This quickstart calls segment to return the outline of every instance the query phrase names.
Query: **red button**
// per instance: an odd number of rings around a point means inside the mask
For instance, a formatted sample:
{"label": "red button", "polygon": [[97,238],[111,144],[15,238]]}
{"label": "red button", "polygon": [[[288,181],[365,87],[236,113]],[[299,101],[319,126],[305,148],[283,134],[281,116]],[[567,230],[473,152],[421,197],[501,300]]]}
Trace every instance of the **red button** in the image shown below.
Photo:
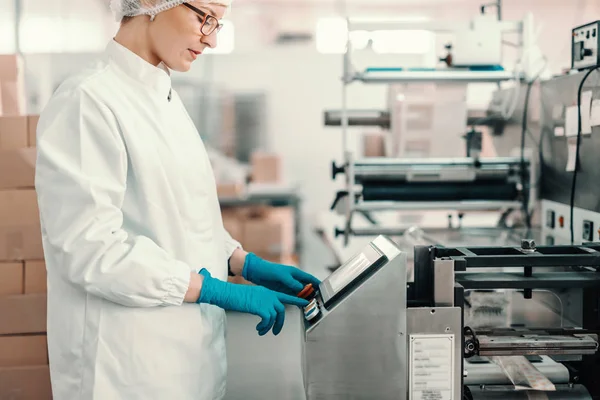
{"label": "red button", "polygon": [[304,289],[299,293],[298,293],[297,297],[306,298],[311,295],[314,291],[312,284],[309,284],[304,287]]}
{"label": "red button", "polygon": [[562,229],[564,226],[564,217],[562,216],[560,216],[558,220],[559,224],[559,225]]}

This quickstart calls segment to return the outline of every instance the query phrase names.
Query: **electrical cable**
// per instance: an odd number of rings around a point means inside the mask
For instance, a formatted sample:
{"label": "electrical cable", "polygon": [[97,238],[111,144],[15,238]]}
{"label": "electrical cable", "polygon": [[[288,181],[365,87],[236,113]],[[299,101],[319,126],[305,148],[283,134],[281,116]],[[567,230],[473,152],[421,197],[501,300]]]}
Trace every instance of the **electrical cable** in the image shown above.
{"label": "electrical cable", "polygon": [[[524,107],[522,119],[521,148],[520,146],[521,168],[521,182],[523,190],[523,193],[527,193],[528,185],[525,164],[525,145],[527,128],[529,103],[531,90],[535,80],[533,80],[527,83],[527,88],[525,96]],[[523,196],[523,211],[525,215],[526,228],[531,229],[531,218],[529,206],[528,204],[529,196]]]}
{"label": "electrical cable", "polygon": [[[531,92],[533,85],[540,77],[547,65],[547,58],[544,57],[544,64],[533,78],[527,83],[522,120],[521,144],[520,148],[521,166],[521,182],[524,193],[529,193],[530,185],[527,180],[525,165],[525,147],[526,135],[529,135],[530,138],[539,149],[539,144],[535,139],[533,135],[528,128],[528,112]],[[525,219],[527,230],[531,229],[531,224],[532,214],[528,203],[529,199],[529,196],[523,196],[523,211],[525,215]],[[539,182],[539,177],[536,183],[536,187]]]}
{"label": "electrical cable", "polygon": [[580,148],[582,132],[581,103],[581,99],[583,87],[587,79],[591,73],[599,69],[600,69],[600,65],[590,69],[584,76],[579,86],[577,95],[578,117],[578,127],[576,147],[575,166],[573,173],[570,202],[570,228],[571,244],[573,245],[575,241],[574,238],[574,223],[573,219],[574,213],[576,186],[577,175],[579,168],[580,152]]}

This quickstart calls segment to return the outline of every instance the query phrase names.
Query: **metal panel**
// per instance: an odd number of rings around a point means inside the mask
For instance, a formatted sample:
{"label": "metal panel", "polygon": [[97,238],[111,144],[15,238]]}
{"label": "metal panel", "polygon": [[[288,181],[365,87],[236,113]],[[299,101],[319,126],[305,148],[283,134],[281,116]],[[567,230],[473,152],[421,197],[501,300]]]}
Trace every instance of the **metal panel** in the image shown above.
{"label": "metal panel", "polygon": [[598,349],[598,343],[597,338],[593,335],[577,335],[573,336],[559,335],[545,335],[526,334],[519,336],[496,336],[479,335],[479,355],[484,356],[523,355],[572,355],[595,354]]}
{"label": "metal panel", "polygon": [[369,399],[392,400],[406,400],[406,346],[406,254],[400,254],[383,267],[330,312],[324,311],[323,317],[305,333],[303,368],[307,398],[311,400],[365,400]]}
{"label": "metal panel", "polygon": [[451,371],[454,382],[451,400],[461,400],[462,392],[462,336],[461,309],[457,307],[439,307],[437,308],[411,308],[407,310],[407,325],[409,338],[413,335],[454,335],[454,355],[451,365],[446,365],[441,368]]}
{"label": "metal panel", "polygon": [[[467,375],[464,379],[464,385],[511,385],[512,383],[500,366],[495,363],[490,361],[485,358],[474,358],[468,359],[465,363],[465,368]],[[553,360],[547,356],[542,356],[541,360],[532,362],[536,369],[539,371],[554,384],[569,384],[569,370],[563,365]]]}
{"label": "metal panel", "polygon": [[512,386],[469,386],[473,400],[481,400],[479,399],[492,400],[496,399],[505,400],[509,400],[513,399],[518,400],[542,399],[546,400],[592,400],[586,388],[582,385],[556,385],[556,391],[552,392],[517,390]]}
{"label": "metal panel", "polygon": [[[541,198],[564,204],[570,204],[570,191],[573,173],[566,170],[568,155],[567,137],[554,135],[555,127],[565,127],[566,108],[577,104],[578,87],[585,73],[559,77],[543,82],[541,86],[542,108],[542,136],[541,151],[543,155],[541,190]],[[575,198],[575,207],[600,213],[600,187],[597,183],[600,179],[600,171],[597,167],[597,156],[600,152],[600,127],[592,127],[592,135],[583,135],[581,139],[580,152],[580,169],[577,176],[577,194]],[[600,72],[596,71],[589,76],[583,88],[583,92],[592,91],[594,100],[600,98]]]}
{"label": "metal panel", "polygon": [[454,306],[454,260],[434,260],[434,305],[437,307],[450,307]]}
{"label": "metal panel", "polygon": [[526,277],[521,273],[478,273],[456,272],[456,282],[459,283],[467,289],[548,289],[596,287],[600,286],[600,274],[593,272],[561,272],[537,273],[531,277]]}

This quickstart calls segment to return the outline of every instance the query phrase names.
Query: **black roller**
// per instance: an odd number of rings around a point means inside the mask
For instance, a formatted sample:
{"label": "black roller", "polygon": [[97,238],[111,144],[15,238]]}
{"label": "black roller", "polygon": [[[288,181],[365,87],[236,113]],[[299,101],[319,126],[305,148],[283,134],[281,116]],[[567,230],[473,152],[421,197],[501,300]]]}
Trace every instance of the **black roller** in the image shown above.
{"label": "black roller", "polygon": [[363,185],[363,197],[365,201],[470,201],[479,200],[502,201],[512,201],[518,198],[518,191],[515,184],[508,183],[500,184],[497,183],[463,182],[443,184],[438,182],[433,183],[424,183],[373,185],[374,184]]}

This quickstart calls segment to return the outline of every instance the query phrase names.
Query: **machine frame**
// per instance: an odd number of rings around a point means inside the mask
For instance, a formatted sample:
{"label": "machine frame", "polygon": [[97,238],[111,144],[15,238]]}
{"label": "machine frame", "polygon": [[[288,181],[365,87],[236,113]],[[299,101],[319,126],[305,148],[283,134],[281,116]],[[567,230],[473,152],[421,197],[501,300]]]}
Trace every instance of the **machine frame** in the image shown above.
{"label": "machine frame", "polygon": [[[546,246],[536,247],[532,240],[523,240],[521,247],[463,247],[449,248],[438,246],[416,246],[415,251],[415,279],[408,289],[408,304],[417,304],[421,306],[452,305],[465,310],[465,289],[507,289],[522,290],[525,298],[531,298],[532,290],[537,289],[559,290],[564,289],[580,289],[582,293],[581,328],[565,329],[528,329],[527,334],[543,334],[547,338],[564,339],[564,341],[553,340],[553,347],[534,344],[527,340],[524,330],[480,331],[481,335],[494,335],[505,338],[512,336],[512,340],[507,340],[508,346],[499,346],[495,343],[479,341],[476,333],[464,326],[464,313],[460,316],[463,324],[462,351],[465,358],[480,354],[491,355],[517,354],[521,355],[540,354],[550,355],[571,354],[577,356],[563,363],[570,370],[570,383],[583,385],[594,400],[600,399],[600,381],[597,376],[600,369],[600,354],[598,350],[598,335],[600,331],[600,243],[590,243],[580,246]],[[481,269],[517,268],[520,272],[481,272]],[[587,344],[576,343],[579,337],[584,337]],[[521,348],[517,349],[514,344],[520,344]],[[478,268],[478,273],[470,271]],[[461,388],[464,383],[461,376]]]}

